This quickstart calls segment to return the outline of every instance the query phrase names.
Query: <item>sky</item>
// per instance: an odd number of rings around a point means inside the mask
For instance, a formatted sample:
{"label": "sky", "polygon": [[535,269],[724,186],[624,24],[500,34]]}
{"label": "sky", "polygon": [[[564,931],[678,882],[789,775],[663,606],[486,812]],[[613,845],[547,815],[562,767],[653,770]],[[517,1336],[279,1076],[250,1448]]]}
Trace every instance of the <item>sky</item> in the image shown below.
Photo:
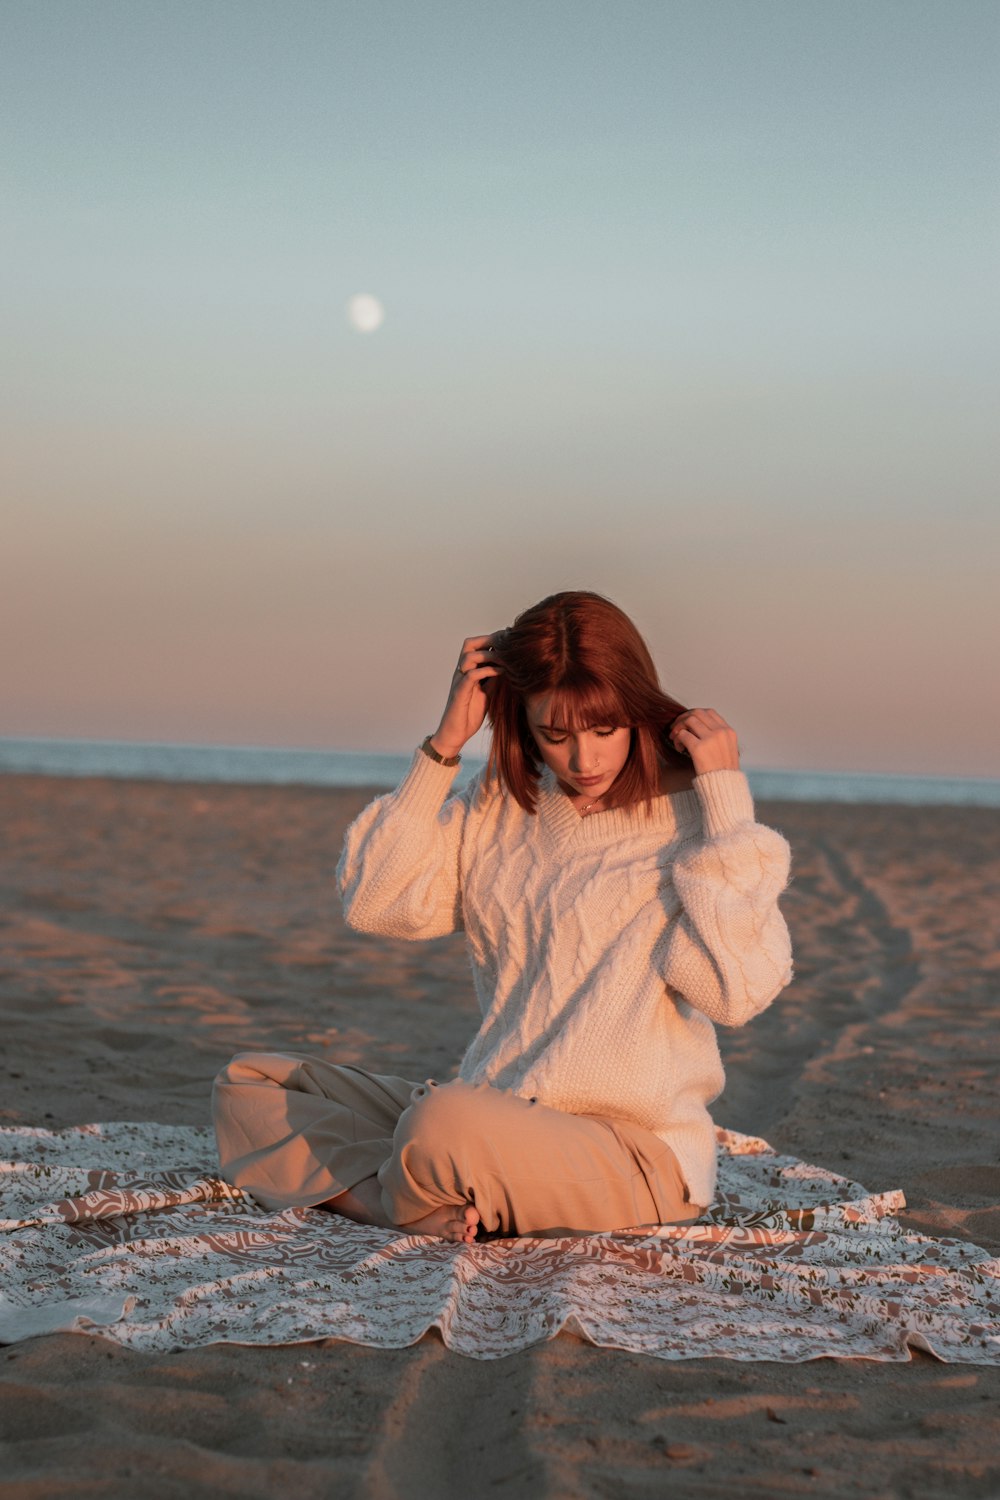
{"label": "sky", "polygon": [[[690,706],[713,706],[736,728],[747,767],[1000,776],[997,646],[998,144],[1000,10],[993,0],[574,0],[325,0],[3,0],[0,4],[0,505],[0,735],[406,750],[436,727],[463,637],[494,629],[558,588],[596,588],[628,610],[647,638],[668,691]],[[386,317],[373,333],[351,327],[344,309],[358,292],[378,297]]]}

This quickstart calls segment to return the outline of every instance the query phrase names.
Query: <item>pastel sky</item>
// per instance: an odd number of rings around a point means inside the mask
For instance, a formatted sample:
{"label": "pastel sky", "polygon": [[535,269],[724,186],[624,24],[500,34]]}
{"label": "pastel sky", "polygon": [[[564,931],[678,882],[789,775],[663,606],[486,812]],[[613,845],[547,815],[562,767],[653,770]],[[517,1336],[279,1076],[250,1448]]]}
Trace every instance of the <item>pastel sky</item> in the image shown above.
{"label": "pastel sky", "polygon": [[[668,690],[688,704],[715,707],[737,728],[747,766],[1000,776],[997,652],[998,123],[1000,11],[994,0],[503,0],[169,0],[39,0],[3,6],[0,58],[3,330],[0,734],[406,750],[436,725],[460,642],[560,587],[597,588],[627,608],[647,636]],[[381,299],[386,321],[368,335],[349,326],[344,306],[359,291]]]}

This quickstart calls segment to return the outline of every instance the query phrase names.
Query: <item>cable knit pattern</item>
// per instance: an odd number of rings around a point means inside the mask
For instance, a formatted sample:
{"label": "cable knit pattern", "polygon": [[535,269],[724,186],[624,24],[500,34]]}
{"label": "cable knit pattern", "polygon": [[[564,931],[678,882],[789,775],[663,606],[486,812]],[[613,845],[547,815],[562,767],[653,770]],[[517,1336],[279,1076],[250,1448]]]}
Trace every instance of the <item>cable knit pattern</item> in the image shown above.
{"label": "cable knit pattern", "polygon": [[725,769],[695,776],[693,789],[654,799],[651,812],[638,806],[579,817],[549,770],[542,772],[537,815],[528,815],[512,798],[484,788],[481,774],[456,796],[448,797],[456,772],[418,752],[401,786],[366,807],[348,830],[337,874],[348,923],[361,931],[408,939],[430,938],[465,929],[482,1022],[459,1067],[463,1080],[490,1083],[565,1111],[628,1118],[654,1131],[677,1153],[694,1204],[710,1204],[715,1186],[715,1137],[707,1107],[723,1088],[724,1076],[713,1023],[739,1026],[766,1007],[792,978],[790,939],[777,901],[789,878],[790,849],[781,834],[755,822],[752,797],[744,773]]}

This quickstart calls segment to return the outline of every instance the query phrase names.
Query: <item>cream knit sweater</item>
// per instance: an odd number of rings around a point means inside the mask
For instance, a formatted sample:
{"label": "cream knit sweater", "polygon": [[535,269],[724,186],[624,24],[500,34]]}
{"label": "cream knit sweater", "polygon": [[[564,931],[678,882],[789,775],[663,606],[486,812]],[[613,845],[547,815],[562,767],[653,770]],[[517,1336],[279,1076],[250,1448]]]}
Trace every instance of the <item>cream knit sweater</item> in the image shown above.
{"label": "cream knit sweater", "polygon": [[713,1022],[737,1027],[765,1008],[792,978],[789,933],[776,901],[788,880],[791,850],[782,835],[755,822],[751,792],[742,771],[720,770],[697,775],[692,789],[655,799],[650,814],[638,807],[579,816],[548,769],[543,770],[536,815],[528,815],[511,796],[484,790],[481,773],[458,796],[446,797],[456,773],[418,751],[400,787],[368,805],[349,828],[337,873],[347,921],[357,930],[399,938],[426,939],[465,929],[482,1022],[461,1063],[459,1076],[470,1082],[486,1081],[561,1110],[630,1119],[657,1133],[678,1156],[693,1204],[710,1204],[715,1186],[715,1132],[706,1107],[723,1088],[724,1078]]}

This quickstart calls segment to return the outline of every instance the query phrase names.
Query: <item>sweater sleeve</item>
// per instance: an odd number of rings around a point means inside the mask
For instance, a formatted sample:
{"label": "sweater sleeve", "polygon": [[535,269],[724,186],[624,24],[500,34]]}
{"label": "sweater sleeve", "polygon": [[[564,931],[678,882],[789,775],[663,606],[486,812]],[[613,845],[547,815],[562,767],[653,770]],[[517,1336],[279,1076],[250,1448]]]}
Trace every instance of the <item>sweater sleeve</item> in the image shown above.
{"label": "sweater sleeve", "polygon": [[718,1024],[738,1027],[767,1007],[793,977],[790,935],[777,901],[788,882],[792,852],[782,834],[755,822],[752,795],[744,773],[730,769],[698,774],[693,783],[701,804],[705,838],[680,853],[672,868],[672,879],[683,909],[668,934],[664,979],[684,1000]]}
{"label": "sweater sleeve", "polygon": [[478,777],[457,796],[446,799],[457,768],[441,766],[418,750],[405,778],[396,790],[369,803],[348,828],[336,874],[347,923],[358,931],[415,940],[446,935],[462,928],[459,850],[465,818],[478,784]]}

